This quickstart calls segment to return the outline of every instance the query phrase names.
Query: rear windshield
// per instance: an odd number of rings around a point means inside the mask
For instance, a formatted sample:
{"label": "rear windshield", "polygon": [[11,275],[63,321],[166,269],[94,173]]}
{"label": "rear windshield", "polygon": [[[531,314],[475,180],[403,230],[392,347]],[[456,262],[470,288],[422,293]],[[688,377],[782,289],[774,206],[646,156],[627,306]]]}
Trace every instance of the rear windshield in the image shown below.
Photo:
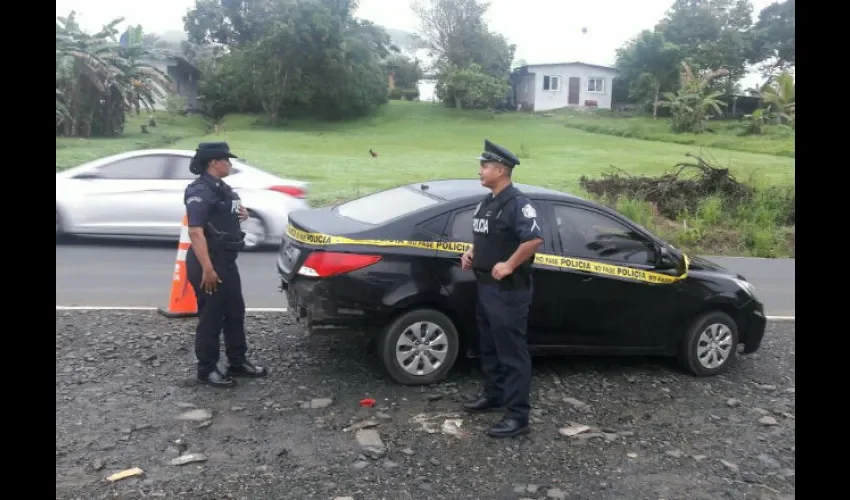
{"label": "rear windshield", "polygon": [[373,224],[380,224],[389,220],[438,203],[438,201],[420,192],[404,187],[400,187],[371,194],[361,198],[340,205],[337,210],[339,215],[364,223]]}

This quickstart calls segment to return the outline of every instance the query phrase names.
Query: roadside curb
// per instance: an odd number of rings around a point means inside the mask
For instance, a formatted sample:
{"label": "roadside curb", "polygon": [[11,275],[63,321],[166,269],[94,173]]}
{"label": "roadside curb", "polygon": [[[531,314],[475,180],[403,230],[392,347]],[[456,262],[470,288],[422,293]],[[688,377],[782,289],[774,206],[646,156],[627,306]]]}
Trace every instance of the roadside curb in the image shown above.
{"label": "roadside curb", "polygon": [[[158,307],[138,306],[64,306],[56,305],[56,311],[157,311]],[[287,312],[288,308],[246,308],[246,313],[259,312]]]}
{"label": "roadside curb", "polygon": [[[135,306],[66,306],[56,305],[56,311],[147,311],[156,311],[157,307]],[[247,313],[273,312],[284,313],[289,310],[286,308],[246,308]],[[795,322],[796,316],[766,316],[767,321],[780,322]]]}

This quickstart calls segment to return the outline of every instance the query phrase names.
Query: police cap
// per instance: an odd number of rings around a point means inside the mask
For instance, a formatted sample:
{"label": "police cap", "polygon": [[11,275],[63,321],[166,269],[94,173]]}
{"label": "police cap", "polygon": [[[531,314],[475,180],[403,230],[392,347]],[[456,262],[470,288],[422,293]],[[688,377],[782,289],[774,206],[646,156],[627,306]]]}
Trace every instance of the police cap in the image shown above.
{"label": "police cap", "polygon": [[198,144],[195,154],[190,163],[190,171],[194,174],[198,175],[202,173],[207,161],[226,158],[239,158],[232,154],[229,146],[227,142],[203,142]]}
{"label": "police cap", "polygon": [[505,148],[495,144],[488,140],[485,140],[484,151],[478,158],[479,161],[492,161],[500,163],[509,168],[513,168],[521,163],[520,161],[515,155]]}

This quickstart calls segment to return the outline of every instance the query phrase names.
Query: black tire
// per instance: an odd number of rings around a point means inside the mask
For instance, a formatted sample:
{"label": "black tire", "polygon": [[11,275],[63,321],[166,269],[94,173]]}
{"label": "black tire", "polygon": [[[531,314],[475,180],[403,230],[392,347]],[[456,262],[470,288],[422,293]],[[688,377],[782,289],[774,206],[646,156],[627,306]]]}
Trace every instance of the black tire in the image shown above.
{"label": "black tire", "polygon": [[[459,348],[459,336],[456,328],[452,321],[443,313],[432,309],[417,309],[403,313],[387,327],[383,329],[377,340],[377,350],[385,369],[393,380],[403,385],[429,385],[441,381],[453,367],[457,359]],[[420,375],[407,372],[396,359],[396,346],[399,339],[413,325],[420,322],[427,322],[436,326],[445,337],[445,349],[439,349],[439,352],[445,352],[445,357],[438,368],[432,372]],[[427,356],[428,352],[422,354]]]}
{"label": "black tire", "polygon": [[66,234],[64,231],[64,223],[57,207],[56,214],[56,243],[66,240]]}
{"label": "black tire", "polygon": [[[728,314],[720,311],[711,311],[702,314],[693,321],[686,334],[681,344],[679,360],[683,367],[692,374],[701,377],[714,376],[725,372],[737,361],[739,336],[737,324]],[[730,342],[729,352],[717,366],[708,366],[701,361],[699,350],[702,343],[700,336],[712,326],[723,335],[720,345],[724,347]],[[709,352],[707,361],[712,360]],[[713,359],[717,360],[716,354]]]}

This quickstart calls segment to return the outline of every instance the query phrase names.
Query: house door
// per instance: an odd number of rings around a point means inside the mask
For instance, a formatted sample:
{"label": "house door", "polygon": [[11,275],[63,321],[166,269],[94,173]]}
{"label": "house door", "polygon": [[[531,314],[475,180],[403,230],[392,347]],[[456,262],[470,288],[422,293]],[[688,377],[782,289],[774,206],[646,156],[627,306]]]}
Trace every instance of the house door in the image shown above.
{"label": "house door", "polygon": [[568,87],[568,105],[575,105],[579,104],[580,84],[580,77],[570,77]]}

